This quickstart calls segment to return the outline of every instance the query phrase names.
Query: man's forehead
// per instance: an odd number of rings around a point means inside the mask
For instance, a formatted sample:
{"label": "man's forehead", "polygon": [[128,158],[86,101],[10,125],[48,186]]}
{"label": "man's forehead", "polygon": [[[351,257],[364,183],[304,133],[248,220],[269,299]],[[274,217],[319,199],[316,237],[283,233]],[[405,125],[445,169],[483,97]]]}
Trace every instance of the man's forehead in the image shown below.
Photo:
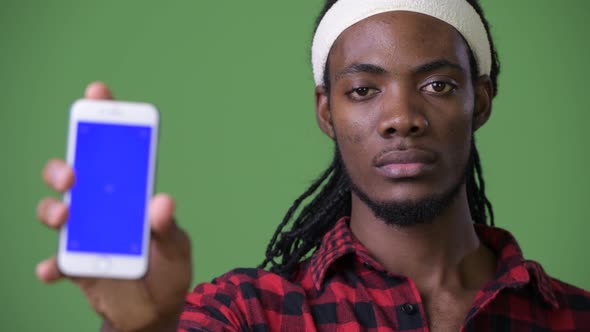
{"label": "man's forehead", "polygon": [[338,0],[324,14],[317,27],[312,43],[312,63],[315,86],[322,86],[328,57],[336,40],[342,33],[353,25],[370,17],[381,13],[398,12],[403,11],[423,14],[447,23],[458,31],[472,51],[475,69],[479,75],[490,75],[492,68],[492,50],[485,22],[473,5],[467,0],[447,0],[443,1],[433,0],[422,1],[410,0]]}
{"label": "man's forehead", "polygon": [[330,52],[330,67],[336,67],[347,66],[353,63],[372,63],[380,65],[405,65],[410,66],[435,60],[444,59],[457,63],[469,65],[469,55],[468,46],[458,31],[450,25],[440,20],[430,16],[418,13],[402,11],[377,14],[361,20],[345,30],[336,40]]}

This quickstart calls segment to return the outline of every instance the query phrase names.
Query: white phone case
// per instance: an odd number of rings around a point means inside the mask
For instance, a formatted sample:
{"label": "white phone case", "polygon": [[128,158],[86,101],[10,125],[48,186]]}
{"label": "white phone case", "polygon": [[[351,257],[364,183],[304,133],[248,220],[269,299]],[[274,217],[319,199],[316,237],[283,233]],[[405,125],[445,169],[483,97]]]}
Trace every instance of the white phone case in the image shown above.
{"label": "white phone case", "polygon": [[[149,165],[147,165],[147,183],[145,195],[145,210],[143,224],[141,254],[137,255],[113,253],[67,250],[68,232],[67,224],[61,229],[58,256],[58,266],[62,273],[71,276],[132,279],[140,278],[146,273],[148,266],[149,238],[150,234],[147,211],[149,200],[152,196],[155,172],[156,149],[158,134],[159,115],[157,109],[152,104],[99,100],[89,100],[83,99],[75,102],[71,107],[68,134],[67,160],[70,165],[74,165],[76,149],[76,142],[78,123],[83,122],[100,124],[149,126],[151,130],[149,153]],[[70,191],[64,195],[64,200],[68,206],[70,202]]]}

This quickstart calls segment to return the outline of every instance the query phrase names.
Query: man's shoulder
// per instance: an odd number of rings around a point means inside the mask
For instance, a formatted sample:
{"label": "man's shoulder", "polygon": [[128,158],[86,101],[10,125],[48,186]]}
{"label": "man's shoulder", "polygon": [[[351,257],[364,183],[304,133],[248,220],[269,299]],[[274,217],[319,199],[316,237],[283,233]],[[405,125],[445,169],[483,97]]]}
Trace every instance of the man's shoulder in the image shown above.
{"label": "man's shoulder", "polygon": [[187,326],[191,326],[199,322],[200,326],[206,326],[212,330],[220,328],[219,324],[234,324],[238,326],[240,322],[247,321],[255,325],[264,323],[261,317],[271,316],[284,311],[290,312],[290,308],[299,313],[305,301],[306,291],[299,280],[292,280],[278,274],[258,268],[236,268],[208,282],[197,285],[193,291],[186,295],[184,311],[181,322]]}
{"label": "man's shoulder", "polygon": [[235,268],[215,278],[210,282],[197,285],[197,289],[202,285],[207,285],[207,284],[219,286],[238,286],[246,284],[258,285],[263,284],[272,284],[278,282],[288,282],[288,280],[281,275],[259,268]]}
{"label": "man's shoulder", "polygon": [[271,277],[275,277],[276,275],[265,270],[260,268],[248,267],[250,268],[236,268],[229,271],[212,280],[212,283],[223,283],[227,282],[237,284],[244,282],[256,282],[263,278],[270,276]]}
{"label": "man's shoulder", "polygon": [[588,319],[590,325],[590,292],[586,290],[561,280],[548,274],[539,262],[532,260],[525,260],[524,264],[533,280],[532,285],[553,308],[561,312],[566,311],[574,313],[581,313]]}
{"label": "man's shoulder", "polygon": [[550,281],[550,284],[560,308],[568,308],[575,311],[582,311],[590,313],[590,293],[589,291],[578,287],[553,277],[549,277]]}
{"label": "man's shoulder", "polygon": [[221,290],[236,297],[243,298],[264,298],[270,296],[284,295],[290,293],[305,293],[305,281],[300,278],[301,273],[297,273],[292,277],[288,278],[279,274],[259,268],[235,268],[224,274],[215,278],[210,282],[198,284],[192,293],[200,294],[212,292],[218,293]]}

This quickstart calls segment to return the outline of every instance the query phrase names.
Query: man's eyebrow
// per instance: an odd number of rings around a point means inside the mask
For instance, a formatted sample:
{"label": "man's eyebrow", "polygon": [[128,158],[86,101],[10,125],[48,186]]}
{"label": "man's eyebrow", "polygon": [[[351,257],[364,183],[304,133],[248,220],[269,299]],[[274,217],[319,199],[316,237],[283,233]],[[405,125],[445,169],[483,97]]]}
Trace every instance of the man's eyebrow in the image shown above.
{"label": "man's eyebrow", "polygon": [[[366,73],[379,75],[383,75],[387,73],[387,70],[377,65],[364,63],[355,63],[342,70],[337,73],[335,77],[335,81],[337,81],[343,77],[348,75],[360,73]],[[458,64],[452,62],[445,59],[440,59],[424,64],[412,69],[412,73],[416,75],[429,73],[434,71],[447,68],[459,71],[459,72],[464,73],[465,69]]]}
{"label": "man's eyebrow", "polygon": [[434,71],[447,68],[457,70],[463,73],[465,72],[464,68],[457,64],[449,61],[445,59],[439,59],[419,66],[413,69],[412,72],[414,75],[423,74],[429,73]]}
{"label": "man's eyebrow", "polygon": [[366,73],[380,75],[386,74],[388,72],[383,68],[373,64],[359,63],[355,63],[340,71],[335,75],[335,81],[336,81],[345,76],[358,73]]}

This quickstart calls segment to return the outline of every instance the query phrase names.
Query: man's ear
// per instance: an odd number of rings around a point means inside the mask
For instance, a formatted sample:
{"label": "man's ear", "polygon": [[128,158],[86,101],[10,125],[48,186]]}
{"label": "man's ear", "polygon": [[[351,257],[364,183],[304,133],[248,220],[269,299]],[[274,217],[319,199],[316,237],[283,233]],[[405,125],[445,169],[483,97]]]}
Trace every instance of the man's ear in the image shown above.
{"label": "man's ear", "polygon": [[492,106],[493,90],[493,86],[489,76],[485,75],[479,77],[475,83],[474,89],[475,97],[475,101],[473,119],[473,129],[474,131],[478,129],[486,123],[491,115]]}
{"label": "man's ear", "polygon": [[316,117],[318,124],[321,130],[329,137],[334,141],[335,137],[331,114],[328,101],[329,97],[327,92],[324,86],[316,86],[315,91]]}

